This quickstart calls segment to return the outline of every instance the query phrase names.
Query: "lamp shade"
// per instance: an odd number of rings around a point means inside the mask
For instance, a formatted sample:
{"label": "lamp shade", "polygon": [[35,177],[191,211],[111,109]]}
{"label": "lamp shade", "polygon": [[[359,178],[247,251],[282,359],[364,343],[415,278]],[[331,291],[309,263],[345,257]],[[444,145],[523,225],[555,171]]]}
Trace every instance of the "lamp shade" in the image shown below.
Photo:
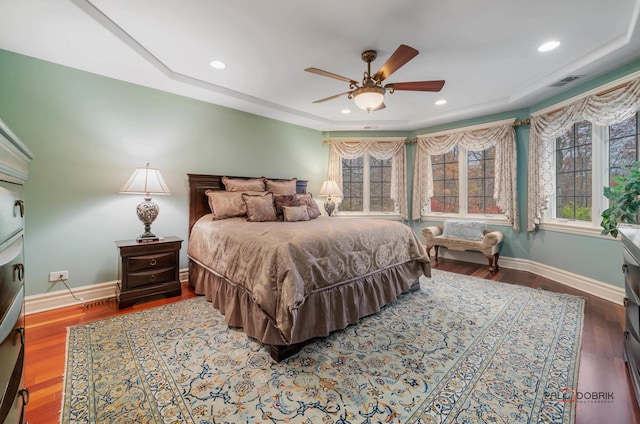
{"label": "lamp shade", "polygon": [[159,170],[154,168],[150,168],[148,163],[146,167],[141,167],[136,169],[131,177],[123,186],[120,190],[120,193],[124,193],[143,194],[148,195],[152,194],[161,195],[167,195],[172,193],[164,181]]}
{"label": "lamp shade", "polygon": [[324,181],[318,194],[320,195],[327,196],[342,196],[343,193],[336,182],[332,180],[326,180],[328,181]]}
{"label": "lamp shade", "polygon": [[354,101],[358,107],[364,110],[370,111],[376,109],[383,103],[384,99],[384,88],[378,87],[362,87],[354,92]]}

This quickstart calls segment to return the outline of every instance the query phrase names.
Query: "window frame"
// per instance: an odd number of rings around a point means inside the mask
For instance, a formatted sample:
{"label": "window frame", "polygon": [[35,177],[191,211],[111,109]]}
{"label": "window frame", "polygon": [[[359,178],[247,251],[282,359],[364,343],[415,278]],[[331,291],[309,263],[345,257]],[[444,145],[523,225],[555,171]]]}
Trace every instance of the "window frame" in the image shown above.
{"label": "window frame", "polygon": [[421,216],[421,220],[432,221],[443,221],[449,219],[454,219],[481,220],[487,223],[497,225],[511,225],[507,217],[504,213],[500,214],[474,214],[468,213],[468,149],[458,146],[458,171],[459,213],[435,212],[430,211],[430,203],[428,211],[422,210]]}
{"label": "window frame", "polygon": [[[609,126],[592,123],[592,197],[591,201],[592,213],[591,221],[585,221],[565,219],[555,217],[556,207],[556,197],[555,192],[549,199],[547,207],[544,213],[540,225],[540,229],[590,236],[597,236],[603,238],[611,238],[610,236],[601,234],[602,229],[600,225],[602,212],[610,206],[608,200],[604,195],[604,187],[609,185],[610,163],[610,151]],[[556,170],[556,155],[553,155],[553,169]],[[553,149],[555,153],[557,138],[553,142]],[[640,110],[634,113],[640,116]],[[636,117],[637,123],[640,121],[640,117]],[[637,133],[640,133],[640,128],[636,128]],[[640,155],[637,151],[636,156]]]}
{"label": "window frame", "polygon": [[[363,155],[363,203],[362,201],[363,211],[344,211],[340,209],[340,207],[342,200],[338,206],[338,213],[334,216],[366,216],[387,217],[395,219],[400,219],[400,213],[398,207],[394,212],[373,211],[375,212],[370,211],[370,182],[370,162],[371,156],[369,152],[365,152]],[[344,186],[340,188],[344,191]],[[342,157],[341,161],[345,159]]]}

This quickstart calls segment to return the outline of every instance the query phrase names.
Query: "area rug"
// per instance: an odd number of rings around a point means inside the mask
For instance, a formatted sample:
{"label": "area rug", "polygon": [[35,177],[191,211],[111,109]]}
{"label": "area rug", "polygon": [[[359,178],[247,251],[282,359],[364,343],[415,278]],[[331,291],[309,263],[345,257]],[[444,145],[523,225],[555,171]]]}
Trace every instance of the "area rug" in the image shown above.
{"label": "area rug", "polygon": [[228,328],[221,314],[201,297],[69,328],[61,423],[340,423],[566,423],[575,422],[575,404],[563,395],[576,389],[584,305],[582,298],[434,270],[432,279],[422,278],[420,291],[406,294],[377,314],[364,318],[357,324],[310,343],[300,353],[281,363],[274,363],[265,347],[238,330]]}

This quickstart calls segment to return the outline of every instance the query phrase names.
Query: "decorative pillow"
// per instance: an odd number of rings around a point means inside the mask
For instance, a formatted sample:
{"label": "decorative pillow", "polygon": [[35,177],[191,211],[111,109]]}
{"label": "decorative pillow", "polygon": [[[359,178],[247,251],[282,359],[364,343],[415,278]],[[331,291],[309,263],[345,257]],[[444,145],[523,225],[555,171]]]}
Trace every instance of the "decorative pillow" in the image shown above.
{"label": "decorative pillow", "polygon": [[248,221],[255,222],[276,221],[276,214],[274,206],[273,194],[269,192],[264,195],[252,195],[244,193],[242,194],[247,210]]}
{"label": "decorative pillow", "polygon": [[275,195],[274,198],[277,220],[280,221],[284,221],[283,209],[281,209],[285,206],[300,206],[301,202],[300,204],[296,195]]}
{"label": "decorative pillow", "polygon": [[308,212],[308,207],[305,205],[301,206],[283,206],[284,220],[286,222],[305,221],[309,221],[310,219]]}
{"label": "decorative pillow", "polygon": [[289,180],[271,180],[267,179],[265,180],[266,186],[266,190],[272,192],[276,195],[295,195],[297,191],[296,192],[297,177]]}
{"label": "decorative pillow", "polygon": [[264,178],[252,178],[248,179],[236,178],[230,178],[223,175],[222,181],[227,191],[235,192],[240,191],[255,191],[262,192],[266,191],[265,186]]}
{"label": "decorative pillow", "polygon": [[[246,215],[247,213],[246,205],[242,196],[243,192],[231,192],[220,190],[206,190],[205,193],[208,197],[208,201],[211,211],[214,215],[214,219],[217,220]],[[267,192],[245,192],[254,195],[263,195]]]}
{"label": "decorative pillow", "polygon": [[316,201],[312,197],[310,193],[304,194],[298,194],[297,197],[300,205],[306,205],[308,208],[308,212],[310,219],[314,219],[318,218],[321,214],[321,212]]}
{"label": "decorative pillow", "polygon": [[483,240],[483,232],[486,226],[485,222],[481,221],[444,220],[443,237],[447,237],[462,238],[472,240]]}

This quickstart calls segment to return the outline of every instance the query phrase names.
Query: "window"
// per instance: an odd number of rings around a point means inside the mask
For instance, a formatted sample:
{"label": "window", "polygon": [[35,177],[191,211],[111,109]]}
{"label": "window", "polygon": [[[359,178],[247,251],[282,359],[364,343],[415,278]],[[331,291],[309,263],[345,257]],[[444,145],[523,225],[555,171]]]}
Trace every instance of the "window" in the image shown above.
{"label": "window", "polygon": [[556,138],[555,154],[556,185],[556,218],[586,221],[592,220],[592,136],[592,125],[586,121],[575,123],[563,136]]}
{"label": "window", "polygon": [[502,213],[501,209],[496,205],[496,201],[493,197],[495,181],[495,148],[491,148],[483,151],[468,151],[468,169],[468,212],[472,214],[498,214]]}
{"label": "window", "polygon": [[376,159],[367,153],[355,159],[342,159],[343,199],[340,205],[340,212],[386,213],[397,213],[394,201],[390,198],[391,192],[391,181],[392,159],[384,160]]}
{"label": "window", "polygon": [[364,158],[360,157],[355,159],[342,159],[343,187],[343,198],[340,207],[340,211],[363,211],[363,180]]}
{"label": "window", "polygon": [[626,169],[639,158],[639,113],[636,112],[632,117],[610,126],[598,126],[586,121],[577,122],[564,134],[555,140],[555,196],[550,199],[550,204],[545,219],[545,223],[571,225],[585,225],[600,229],[601,213],[607,206],[602,187],[615,185],[613,177],[626,174]]}
{"label": "window", "polygon": [[459,175],[458,147],[454,147],[452,150],[442,155],[432,156],[433,181],[434,187],[434,195],[431,199],[431,212],[455,213],[459,213],[459,187],[458,183]]}
{"label": "window", "polygon": [[432,155],[432,162],[434,195],[430,200],[430,212],[435,213],[445,213],[465,215],[481,214],[486,215],[501,215],[502,211],[496,206],[496,202],[493,196],[495,180],[495,146],[483,151],[469,151],[456,147],[442,155]]}
{"label": "window", "polygon": [[608,183],[610,187],[616,186],[613,180],[614,176],[621,176],[626,174],[626,169],[635,161],[640,159],[638,152],[638,148],[640,128],[640,113],[636,113],[635,115],[619,123],[613,125],[609,127],[608,135],[609,145],[609,168]]}

